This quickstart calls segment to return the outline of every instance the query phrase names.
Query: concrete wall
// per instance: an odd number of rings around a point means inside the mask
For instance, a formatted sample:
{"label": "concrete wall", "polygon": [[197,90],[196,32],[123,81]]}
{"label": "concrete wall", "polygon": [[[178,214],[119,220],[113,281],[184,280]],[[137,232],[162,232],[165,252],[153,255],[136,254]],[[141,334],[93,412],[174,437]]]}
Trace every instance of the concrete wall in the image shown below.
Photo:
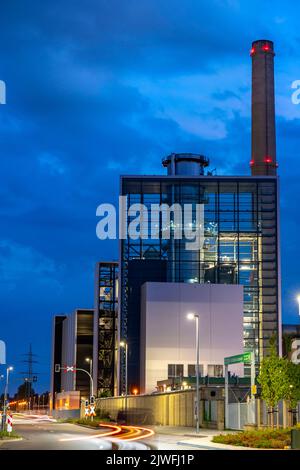
{"label": "concrete wall", "polygon": [[60,418],[61,419],[66,419],[70,418],[79,419],[80,417],[80,409],[75,409],[77,410],[53,410],[52,412],[52,416],[56,419]]}
{"label": "concrete wall", "polygon": [[[195,321],[187,321],[187,314],[191,312],[199,314],[200,348],[200,362],[204,370],[204,376],[208,375],[208,365],[224,365],[224,357],[238,354],[243,352],[243,287],[239,285],[229,285],[174,283],[149,283],[144,284],[142,288],[141,315],[141,393],[150,393],[156,390],[157,381],[168,379],[168,364],[182,364],[184,368],[183,376],[188,377],[188,365],[195,365],[196,347]],[[233,366],[230,371],[241,375],[243,370],[241,366]]]}
{"label": "concrete wall", "polygon": [[[133,396],[127,397],[127,403],[128,417],[127,422],[131,423],[173,426],[181,426],[194,427],[196,424],[194,414],[194,408],[195,390],[189,390],[187,391],[176,392],[161,394]],[[113,397],[109,398],[96,399],[96,408],[99,409],[101,414],[109,414],[113,420],[121,419],[124,415],[125,403],[125,397]],[[214,400],[216,409],[217,420],[209,422],[204,422],[204,409],[206,401],[202,399],[200,403],[200,426],[220,429],[224,428],[224,400]]]}
{"label": "concrete wall", "polygon": [[56,398],[56,410],[72,410],[79,409],[80,407],[80,392],[78,391],[67,391],[65,392],[57,393]]}

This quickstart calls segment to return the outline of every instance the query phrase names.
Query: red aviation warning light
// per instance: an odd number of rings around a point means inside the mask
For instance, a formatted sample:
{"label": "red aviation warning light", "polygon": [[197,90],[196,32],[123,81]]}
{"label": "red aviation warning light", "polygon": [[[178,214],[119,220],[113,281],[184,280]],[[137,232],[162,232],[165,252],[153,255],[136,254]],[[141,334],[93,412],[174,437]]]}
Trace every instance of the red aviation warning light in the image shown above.
{"label": "red aviation warning light", "polygon": [[262,46],[262,50],[266,52],[270,51],[270,46],[267,44],[266,44]]}
{"label": "red aviation warning light", "polygon": [[256,51],[255,47],[252,47],[250,51],[250,56],[253,56],[254,55]]}
{"label": "red aviation warning light", "polygon": [[255,162],[254,161],[252,158],[250,161],[250,166],[253,166]]}
{"label": "red aviation warning light", "polygon": [[264,160],[266,164],[267,163],[269,164],[272,163],[272,157],[268,156],[266,156]]}

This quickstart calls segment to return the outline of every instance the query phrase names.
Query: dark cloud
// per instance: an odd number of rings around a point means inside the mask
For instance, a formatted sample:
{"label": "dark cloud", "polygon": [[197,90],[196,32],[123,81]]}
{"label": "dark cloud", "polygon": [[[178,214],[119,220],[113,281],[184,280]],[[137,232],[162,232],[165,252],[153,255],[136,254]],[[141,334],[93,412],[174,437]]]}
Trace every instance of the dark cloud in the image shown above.
{"label": "dark cloud", "polygon": [[[101,244],[95,237],[96,207],[102,202],[116,202],[120,173],[162,173],[161,158],[172,151],[202,152],[208,155],[218,174],[248,174],[250,155],[250,67],[249,50],[252,39],[267,37],[274,40],[277,53],[276,68],[278,75],[277,92],[280,98],[289,100],[290,83],[298,78],[299,42],[296,7],[278,2],[240,2],[236,0],[216,0],[209,2],[170,0],[153,1],[143,0],[36,1],[12,0],[1,3],[0,54],[0,78],[7,84],[7,104],[0,107],[0,215],[1,219],[0,262],[1,325],[5,325],[1,333],[8,344],[9,359],[16,364],[31,342],[39,355],[44,376],[41,386],[47,387],[51,318],[54,312],[68,312],[78,306],[91,307],[93,303],[93,271],[96,260],[117,258],[117,243]],[[297,229],[299,168],[298,164],[300,111],[282,106],[278,121],[278,150],[281,178],[284,312],[287,319],[295,319],[294,293],[297,289]]]}

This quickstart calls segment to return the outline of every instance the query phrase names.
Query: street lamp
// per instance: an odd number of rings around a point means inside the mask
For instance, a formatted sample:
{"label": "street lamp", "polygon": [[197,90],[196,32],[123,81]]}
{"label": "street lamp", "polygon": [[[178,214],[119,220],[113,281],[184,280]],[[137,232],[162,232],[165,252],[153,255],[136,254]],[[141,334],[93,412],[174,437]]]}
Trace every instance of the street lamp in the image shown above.
{"label": "street lamp", "polygon": [[299,317],[300,315],[300,295],[298,295],[297,298],[298,303],[298,307]]}
{"label": "street lamp", "polygon": [[120,342],[120,347],[124,348],[125,350],[125,410],[126,422],[127,420],[127,404],[128,386],[128,346],[127,342],[123,340],[123,341]]}
{"label": "street lamp", "polygon": [[87,357],[87,358],[84,360],[90,364],[90,373],[89,371],[90,379],[90,391],[92,397],[94,395],[93,386],[93,381],[92,377],[93,373],[92,374],[93,370],[93,362],[92,358]]}
{"label": "street lamp", "polygon": [[4,393],[3,413],[2,429],[4,430],[5,425],[6,421],[6,417],[7,401],[8,390],[9,380],[9,374],[13,369],[13,367],[9,366],[11,367],[7,367],[6,372],[6,381]]}
{"label": "street lamp", "polygon": [[196,328],[196,433],[199,433],[199,423],[200,419],[199,408],[199,377],[199,328],[199,315],[193,313],[189,313],[187,316],[188,321],[189,320],[195,320]]}

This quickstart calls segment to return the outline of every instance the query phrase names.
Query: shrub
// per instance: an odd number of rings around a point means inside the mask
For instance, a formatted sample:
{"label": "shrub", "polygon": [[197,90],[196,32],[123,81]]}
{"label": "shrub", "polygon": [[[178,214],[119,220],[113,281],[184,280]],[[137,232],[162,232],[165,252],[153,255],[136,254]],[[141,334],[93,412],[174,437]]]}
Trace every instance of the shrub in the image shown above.
{"label": "shrub", "polygon": [[21,436],[17,435],[13,430],[11,433],[9,433],[6,431],[0,431],[0,439],[18,438]]}
{"label": "shrub", "polygon": [[283,449],[291,444],[290,433],[290,429],[286,429],[272,430],[266,429],[264,430],[246,431],[238,432],[233,434],[229,434],[214,436],[212,440],[213,442],[236,446],[241,446],[255,448]]}

